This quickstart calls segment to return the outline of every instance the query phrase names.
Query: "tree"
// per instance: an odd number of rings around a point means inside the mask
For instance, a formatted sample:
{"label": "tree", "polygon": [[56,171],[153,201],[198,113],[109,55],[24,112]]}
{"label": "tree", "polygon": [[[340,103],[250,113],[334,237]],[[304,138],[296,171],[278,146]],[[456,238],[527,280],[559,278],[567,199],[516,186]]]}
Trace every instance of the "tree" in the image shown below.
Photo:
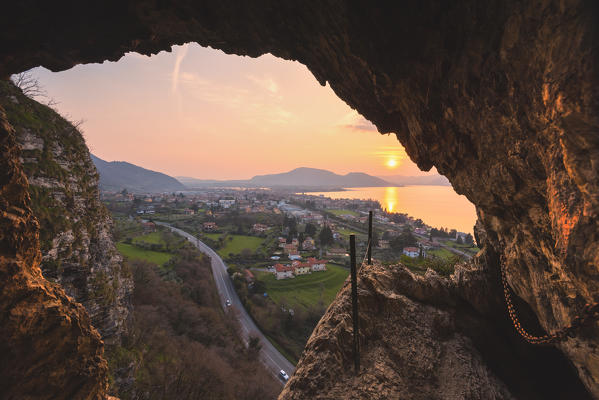
{"label": "tree", "polygon": [[462,236],[458,236],[456,240],[456,243],[461,245],[462,244],[463,244]]}
{"label": "tree", "polygon": [[465,236],[464,241],[464,243],[469,245],[473,245],[474,243],[473,236],[469,233]]}
{"label": "tree", "polygon": [[319,240],[320,244],[324,246],[333,243],[334,241],[333,235],[331,230],[328,226],[324,226],[320,232],[319,235]]}
{"label": "tree", "polygon": [[408,247],[416,244],[417,242],[416,238],[409,231],[405,232],[405,231],[390,241],[390,247],[397,251],[401,251],[404,247]]}
{"label": "tree", "polygon": [[317,228],[316,226],[311,223],[307,223],[305,229],[305,231],[306,235],[310,236],[314,236],[316,234]]}

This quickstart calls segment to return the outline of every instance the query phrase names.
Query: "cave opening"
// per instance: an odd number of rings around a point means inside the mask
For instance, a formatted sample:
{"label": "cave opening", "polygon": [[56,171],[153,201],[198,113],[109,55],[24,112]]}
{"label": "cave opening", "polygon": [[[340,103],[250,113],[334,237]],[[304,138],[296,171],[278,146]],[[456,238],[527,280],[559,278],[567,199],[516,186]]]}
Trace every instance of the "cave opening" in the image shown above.
{"label": "cave opening", "polygon": [[[384,132],[394,132],[412,159],[424,170],[434,166],[477,206],[479,228],[476,233],[486,248],[469,270],[462,271],[457,302],[441,306],[451,308],[463,300],[474,309],[457,319],[471,330],[470,318],[477,313],[492,319],[500,294],[495,286],[500,258],[507,266],[507,281],[547,333],[569,325],[587,304],[597,301],[597,182],[594,161],[598,156],[597,124],[597,3],[577,0],[568,3],[546,2],[457,2],[443,6],[434,1],[379,7],[324,2],[310,7],[271,5],[262,8],[208,4],[134,2],[125,10],[114,5],[98,6],[91,13],[74,5],[23,12],[27,4],[12,4],[3,16],[7,34],[0,37],[3,60],[0,71],[2,77],[42,64],[59,71],[81,63],[118,59],[126,50],[152,54],[178,43],[192,42],[254,57],[267,53],[304,63],[320,83],[329,83],[335,93]],[[29,188],[20,163],[13,130],[2,114],[2,175],[1,230],[4,286],[2,335],[18,348],[29,346],[31,354],[47,354],[35,345],[33,325],[21,322],[53,320],[72,321],[73,330],[51,323],[49,329],[63,339],[53,353],[58,358],[69,348],[79,348],[75,358],[67,360],[74,371],[81,365],[92,365],[88,378],[69,376],[68,368],[56,385],[101,394],[106,382],[101,361],[89,363],[89,359],[101,360],[101,350],[86,315],[60,291],[40,279],[38,229],[29,205]],[[595,325],[558,345],[559,350],[575,368],[580,381],[564,372],[572,386],[582,382],[595,397],[598,393],[597,333]],[[298,374],[286,388],[285,398],[299,398],[316,387],[334,388],[325,371],[316,377]],[[424,282],[410,278],[414,285],[401,288],[423,304],[435,303],[433,286],[418,286]],[[454,329],[440,312],[431,330]],[[319,332],[330,341],[312,343],[307,353],[325,343],[336,343],[331,330]],[[42,306],[51,297],[61,299],[59,308],[49,312]],[[403,360],[392,345],[387,349],[394,363]],[[369,281],[384,284],[382,271],[369,277]],[[108,15],[113,23],[109,33],[104,24]],[[29,15],[27,25],[13,15]],[[374,309],[388,311],[385,305],[374,302]],[[7,360],[2,360],[3,370],[10,372]],[[402,271],[384,271],[403,277]],[[558,370],[560,362],[548,362]],[[62,28],[54,31],[50,21]],[[370,320],[376,327],[382,319]],[[353,388],[358,395],[363,386]]]}

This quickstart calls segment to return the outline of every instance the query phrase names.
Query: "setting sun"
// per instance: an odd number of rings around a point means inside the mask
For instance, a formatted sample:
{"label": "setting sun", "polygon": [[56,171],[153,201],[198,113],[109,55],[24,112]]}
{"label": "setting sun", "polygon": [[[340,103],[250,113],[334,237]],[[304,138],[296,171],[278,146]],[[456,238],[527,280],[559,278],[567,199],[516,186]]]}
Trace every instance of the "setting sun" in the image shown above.
{"label": "setting sun", "polygon": [[389,159],[386,164],[388,167],[392,168],[396,167],[398,163],[397,164],[397,160],[393,159]]}

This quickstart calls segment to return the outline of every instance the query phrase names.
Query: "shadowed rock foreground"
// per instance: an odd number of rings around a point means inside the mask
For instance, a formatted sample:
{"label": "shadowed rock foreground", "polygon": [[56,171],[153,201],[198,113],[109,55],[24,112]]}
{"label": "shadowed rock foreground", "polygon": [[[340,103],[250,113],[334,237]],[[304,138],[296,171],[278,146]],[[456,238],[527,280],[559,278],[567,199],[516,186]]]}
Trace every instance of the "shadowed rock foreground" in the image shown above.
{"label": "shadowed rock foreground", "polygon": [[[40,65],[59,71],[80,63],[119,59],[127,50],[151,54],[188,41],[242,55],[257,56],[266,53],[305,64],[321,84],[328,83],[338,96],[376,125],[380,132],[394,132],[412,159],[424,170],[434,167],[476,206],[480,225],[478,243],[486,249],[484,264],[488,273],[453,299],[470,298],[470,291],[496,286],[501,257],[505,263],[508,283],[519,297],[518,308],[528,327],[536,327],[538,333],[559,331],[581,315],[585,304],[599,301],[599,168],[599,23],[599,3],[592,0],[506,0],[437,2],[416,0],[378,5],[342,1],[284,2],[145,1],[88,3],[58,1],[42,5],[32,0],[4,4],[0,16],[0,78]],[[439,381],[437,390],[478,395],[517,396],[524,391],[508,373],[516,367],[508,358],[494,358],[483,349],[500,349],[511,331],[481,337],[490,342],[476,346],[477,322],[458,324],[448,319],[459,335],[427,353],[422,343],[411,342],[423,357],[402,357],[418,363],[414,368],[375,374],[377,350],[387,357],[383,364],[391,369],[394,344],[385,349],[385,338],[364,337],[365,369],[385,387],[395,380],[409,386],[403,376],[424,375],[428,364],[464,377],[464,388]],[[38,271],[38,228],[28,206],[28,188],[14,144],[15,137],[8,126],[2,131],[1,234],[0,254],[4,288],[16,285],[21,274]],[[575,368],[579,379],[594,397],[599,398],[599,337],[596,323],[556,347]],[[446,315],[406,302],[401,307],[380,297],[381,305],[372,299],[372,310],[414,307],[432,334],[435,324],[445,325]],[[344,335],[331,321],[326,341],[328,314],[312,338],[300,369],[310,368],[310,349],[316,344],[333,346]],[[405,320],[372,312],[371,329],[380,332],[379,321],[397,327],[386,336],[400,335]],[[499,307],[480,308],[480,296],[469,304],[480,314],[481,330],[497,321]],[[72,313],[76,306],[47,315],[87,326],[87,316]],[[87,397],[100,396],[104,374],[88,374]],[[68,357],[98,361],[89,371],[103,371],[94,345]],[[300,373],[285,389],[284,397],[310,389]],[[6,316],[13,310],[15,292],[3,289],[0,311]],[[71,339],[83,342],[95,340],[88,329],[68,331]],[[324,372],[311,378],[329,388],[341,379]],[[65,386],[81,380],[77,370],[62,370]],[[546,374],[545,385],[532,385],[530,390],[543,394],[557,380]],[[561,370],[559,360],[549,357],[545,363],[549,370]],[[495,304],[501,301],[500,290],[487,294]],[[0,355],[1,374],[12,360]],[[38,288],[25,284],[22,298]],[[463,359],[470,367],[449,367]],[[517,342],[529,354],[539,351]],[[344,305],[341,296],[331,309]],[[391,283],[401,278],[389,272]],[[338,358],[328,358],[332,370]],[[480,355],[471,351],[468,337]],[[11,380],[16,388],[24,378]],[[374,299],[379,289],[369,291]],[[31,311],[40,311],[33,301]],[[43,351],[36,360],[44,361]]]}

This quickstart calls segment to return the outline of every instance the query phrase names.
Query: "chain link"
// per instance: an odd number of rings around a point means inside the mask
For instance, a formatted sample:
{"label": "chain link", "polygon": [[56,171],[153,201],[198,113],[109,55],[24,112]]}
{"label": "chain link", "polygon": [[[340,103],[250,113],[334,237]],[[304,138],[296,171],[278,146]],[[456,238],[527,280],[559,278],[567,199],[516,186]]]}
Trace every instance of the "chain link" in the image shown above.
{"label": "chain link", "polygon": [[501,256],[501,273],[504,295],[509,315],[516,330],[526,341],[532,344],[545,345],[553,344],[561,342],[565,340],[569,337],[574,337],[577,330],[581,327],[599,319],[599,303],[587,303],[584,308],[582,316],[576,316],[571,323],[571,324],[554,333],[541,336],[535,336],[528,333],[522,326],[520,322],[514,305],[512,300],[511,291],[507,281],[506,272],[506,264]]}

